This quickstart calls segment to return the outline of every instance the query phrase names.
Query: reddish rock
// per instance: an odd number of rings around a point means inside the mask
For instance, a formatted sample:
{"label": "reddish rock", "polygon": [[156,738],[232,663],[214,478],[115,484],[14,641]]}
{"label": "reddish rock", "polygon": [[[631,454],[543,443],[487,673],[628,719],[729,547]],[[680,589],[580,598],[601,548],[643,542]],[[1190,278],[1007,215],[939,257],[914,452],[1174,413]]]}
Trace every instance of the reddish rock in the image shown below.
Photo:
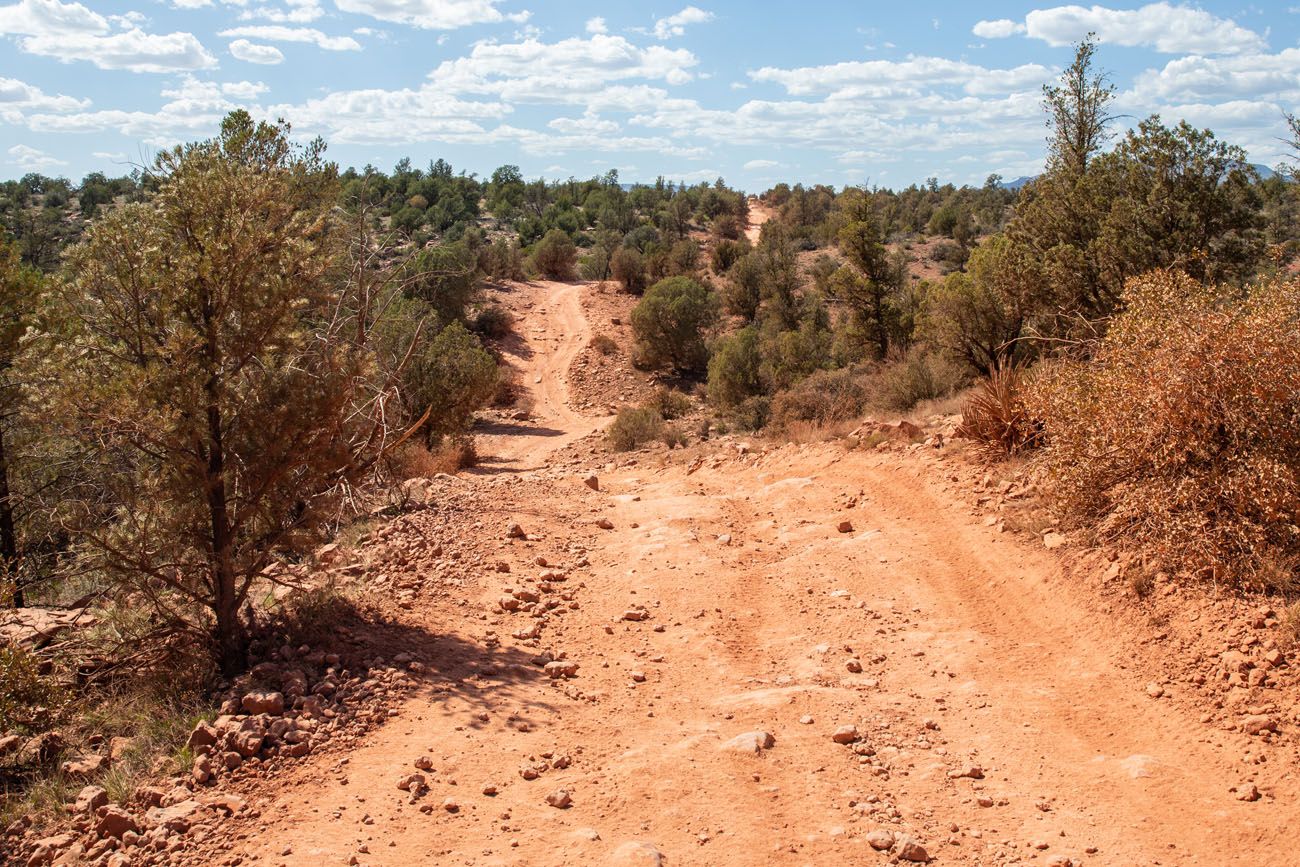
{"label": "reddish rock", "polygon": [[63,762],[60,769],[64,775],[72,779],[86,779],[96,775],[106,769],[108,762],[107,757],[96,755],[83,755]]}
{"label": "reddish rock", "polygon": [[259,692],[249,692],[243,696],[241,704],[244,711],[251,715],[267,714],[275,716],[281,715],[284,711],[284,695],[279,692]]}
{"label": "reddish rock", "polygon": [[94,826],[95,833],[100,837],[108,837],[119,839],[128,832],[140,833],[140,828],[135,818],[129,813],[119,807],[110,805],[103,808],[99,811],[99,817]]}
{"label": "reddish rock", "polygon": [[92,785],[84,787],[78,795],[72,807],[75,813],[92,814],[100,808],[108,804],[108,795],[104,788]]}

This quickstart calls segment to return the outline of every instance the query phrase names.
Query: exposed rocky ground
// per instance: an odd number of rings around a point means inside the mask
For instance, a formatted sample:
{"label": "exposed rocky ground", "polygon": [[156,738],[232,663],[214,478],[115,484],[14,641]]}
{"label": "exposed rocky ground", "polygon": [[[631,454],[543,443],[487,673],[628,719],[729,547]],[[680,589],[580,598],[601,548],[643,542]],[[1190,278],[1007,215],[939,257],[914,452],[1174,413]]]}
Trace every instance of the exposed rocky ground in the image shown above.
{"label": "exposed rocky ground", "polygon": [[1297,700],[1286,623],[1266,604],[1161,576],[1143,580],[1134,564],[1057,528],[1023,467],[984,468],[952,440],[952,417],[870,422],[833,443],[782,444],[731,436],[615,457],[600,442],[603,409],[578,410],[569,373],[591,337],[575,286],[542,284],[517,290],[535,313],[516,361],[536,400],[527,419],[482,430],[478,471],[408,484],[410,509],[329,555],[334,576],[369,588],[366,635],[346,624],[334,647],[289,647],[230,688],[223,717],[195,730],[192,772],[114,806],[88,788],[67,834],[43,841],[14,828],[3,844],[18,863],[185,864],[812,864],[1257,865],[1295,862]]}

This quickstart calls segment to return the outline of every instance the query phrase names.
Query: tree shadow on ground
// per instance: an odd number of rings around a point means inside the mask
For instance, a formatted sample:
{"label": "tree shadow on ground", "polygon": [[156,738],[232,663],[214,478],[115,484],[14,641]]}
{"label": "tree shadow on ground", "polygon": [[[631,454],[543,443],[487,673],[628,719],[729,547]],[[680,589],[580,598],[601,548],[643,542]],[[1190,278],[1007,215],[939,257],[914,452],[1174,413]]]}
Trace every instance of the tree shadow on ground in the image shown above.
{"label": "tree shadow on ground", "polygon": [[[355,670],[383,665],[406,669],[413,660],[424,668],[415,677],[420,682],[416,692],[438,702],[454,697],[481,711],[509,709],[516,719],[524,719],[520,709],[550,710],[550,704],[536,700],[534,688],[547,680],[542,665],[544,661],[527,648],[509,647],[487,640],[481,640],[462,633],[438,631],[418,621],[424,617],[392,616],[381,607],[341,596],[331,604],[329,619],[334,625],[329,643],[346,664]],[[473,713],[462,724],[476,728],[484,724]],[[311,643],[306,635],[293,635],[292,640]],[[404,653],[411,658],[399,664],[395,660]]]}
{"label": "tree shadow on ground", "polygon": [[494,341],[493,344],[500,353],[522,361],[526,361],[534,358],[535,352],[526,339],[515,330],[511,330],[507,335]]}
{"label": "tree shadow on ground", "polygon": [[504,421],[497,422],[477,422],[472,429],[472,433],[479,435],[496,436],[512,436],[551,437],[564,435],[565,431],[555,428]]}

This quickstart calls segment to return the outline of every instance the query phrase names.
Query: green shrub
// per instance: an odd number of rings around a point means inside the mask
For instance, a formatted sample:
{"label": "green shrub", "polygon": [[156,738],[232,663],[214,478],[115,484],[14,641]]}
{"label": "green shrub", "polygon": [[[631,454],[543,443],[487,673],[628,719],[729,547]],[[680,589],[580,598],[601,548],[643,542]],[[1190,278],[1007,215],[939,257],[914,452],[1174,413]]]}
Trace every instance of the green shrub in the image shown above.
{"label": "green shrub", "polygon": [[642,254],[634,247],[623,246],[615,250],[610,261],[610,268],[611,276],[620,283],[625,291],[632,294],[642,294],[646,287],[646,267]]}
{"label": "green shrub", "polygon": [[661,388],[644,404],[650,407],[656,409],[665,420],[675,420],[689,413],[693,407],[690,398],[682,392],[673,389]]}
{"label": "green shrub", "polygon": [[37,658],[18,644],[0,645],[0,682],[5,685],[0,691],[0,731],[6,732],[20,730],[32,732],[43,731],[51,726],[66,699],[65,695],[52,678],[41,675]]}
{"label": "green shrub", "polygon": [[522,281],[525,277],[523,256],[522,252],[516,243],[501,238],[491,244],[481,247],[477,253],[478,269],[490,279]]}
{"label": "green shrub", "polygon": [[833,335],[815,315],[803,319],[795,329],[778,331],[766,330],[762,333],[759,349],[762,360],[760,368],[760,377],[768,394],[790,388],[801,380],[828,365],[832,356]]}
{"label": "green shrub", "polygon": [[598,281],[605,280],[610,274],[610,254],[604,247],[595,247],[586,255],[581,258],[579,265],[579,273],[583,280]]}
{"label": "green shrub", "polygon": [[733,266],[739,260],[749,252],[750,247],[747,241],[721,240],[714,247],[710,256],[710,264],[715,273],[721,275],[726,274]]}
{"label": "green shrub", "polygon": [[665,426],[663,417],[653,407],[628,407],[620,410],[615,419],[606,432],[606,437],[612,449],[620,452],[633,450],[662,436]]}
{"label": "green shrub", "polygon": [[[406,364],[401,373],[399,388],[409,421],[417,420],[428,408],[430,412],[425,428],[430,442],[436,442],[441,436],[465,429],[473,412],[491,401],[498,386],[498,370],[494,358],[482,346],[478,338],[456,320],[431,336],[427,330],[417,331],[426,309],[420,302],[402,298],[389,305],[383,318],[375,325],[374,338],[388,364],[394,366],[405,357]],[[412,340],[416,340],[415,348],[406,356]]]}
{"label": "green shrub", "polygon": [[714,219],[711,226],[712,232],[716,237],[727,240],[735,240],[741,237],[742,231],[741,221],[734,214],[721,214]]}
{"label": "green shrub", "polygon": [[700,247],[696,241],[688,238],[674,243],[670,249],[669,256],[669,268],[674,275],[693,275],[699,268]]}
{"label": "green shrub", "polygon": [[723,285],[723,302],[727,313],[751,321],[756,318],[761,301],[763,277],[763,266],[759,257],[751,252],[740,257],[729,269],[727,281]]}
{"label": "green shrub", "polygon": [[765,395],[755,395],[732,407],[727,416],[731,422],[737,429],[751,431],[760,430],[767,425],[770,415],[771,399]]}
{"label": "green shrub", "polygon": [[577,255],[576,246],[568,234],[559,228],[549,230],[535,246],[532,258],[537,270],[544,276],[553,280],[569,280],[573,278]]}
{"label": "green shrub", "polygon": [[717,340],[708,367],[707,390],[709,401],[721,409],[726,410],[734,408],[746,400],[762,392],[762,384],[759,374],[761,359],[759,351],[759,336],[756,328],[750,326]]}
{"label": "green shrub", "polygon": [[498,305],[491,305],[481,310],[475,319],[474,329],[477,333],[489,338],[499,340],[504,338],[510,334],[513,328],[513,315],[506,309]]}
{"label": "green shrub", "polygon": [[709,288],[694,279],[679,276],[662,280],[650,289],[632,312],[632,324],[640,360],[649,367],[670,366],[678,372],[698,372],[705,369],[709,356],[705,341],[706,333],[717,323],[719,303],[716,294]]}
{"label": "green shrub", "polygon": [[466,309],[478,290],[477,259],[461,242],[424,248],[409,264],[402,275],[402,284],[407,295],[422,301],[435,311],[441,324],[466,318]]}
{"label": "green shrub", "polygon": [[963,246],[951,241],[939,241],[931,248],[930,255],[931,260],[940,266],[940,271],[945,275],[961,269],[966,263],[969,257],[969,251]]}

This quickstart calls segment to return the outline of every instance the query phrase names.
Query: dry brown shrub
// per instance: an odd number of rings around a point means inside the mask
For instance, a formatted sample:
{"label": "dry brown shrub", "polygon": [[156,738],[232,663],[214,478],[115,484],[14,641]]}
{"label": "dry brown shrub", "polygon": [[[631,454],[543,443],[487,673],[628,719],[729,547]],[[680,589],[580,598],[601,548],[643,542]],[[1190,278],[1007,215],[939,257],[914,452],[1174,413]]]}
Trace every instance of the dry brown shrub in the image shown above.
{"label": "dry brown shrub", "polygon": [[989,375],[978,381],[972,394],[962,406],[962,421],[957,431],[958,435],[974,441],[987,456],[999,460],[1014,456],[1036,445],[1041,427],[1028,412],[1024,402],[1024,373],[1022,368],[1013,364],[999,364],[990,371]]}
{"label": "dry brown shrub", "polygon": [[399,480],[418,478],[432,478],[440,473],[453,474],[464,468],[471,467],[477,463],[478,458],[472,437],[447,437],[438,445],[431,449],[419,444],[409,444],[398,450],[392,460],[393,474]]}
{"label": "dry brown shrub", "polygon": [[768,423],[775,431],[790,431],[796,426],[803,426],[803,435],[808,435],[807,427],[824,428],[859,418],[868,402],[870,395],[868,379],[850,368],[829,371],[819,371],[804,379],[791,388],[780,392],[772,400]]}
{"label": "dry brown shrub", "polygon": [[591,338],[589,345],[596,352],[603,356],[610,356],[616,354],[618,350],[618,346],[615,340],[606,335],[598,334]]}
{"label": "dry brown shrub", "polygon": [[1095,524],[1101,538],[1139,546],[1164,568],[1249,587],[1283,591],[1295,581],[1300,554],[1300,298],[1300,281],[1270,280],[1245,293],[1207,288],[1179,273],[1155,272],[1128,284],[1124,312],[1116,317],[1091,362],[1055,362],[1040,369],[1026,398],[1030,412],[1045,422],[1046,462],[1055,491],[1068,515]]}

